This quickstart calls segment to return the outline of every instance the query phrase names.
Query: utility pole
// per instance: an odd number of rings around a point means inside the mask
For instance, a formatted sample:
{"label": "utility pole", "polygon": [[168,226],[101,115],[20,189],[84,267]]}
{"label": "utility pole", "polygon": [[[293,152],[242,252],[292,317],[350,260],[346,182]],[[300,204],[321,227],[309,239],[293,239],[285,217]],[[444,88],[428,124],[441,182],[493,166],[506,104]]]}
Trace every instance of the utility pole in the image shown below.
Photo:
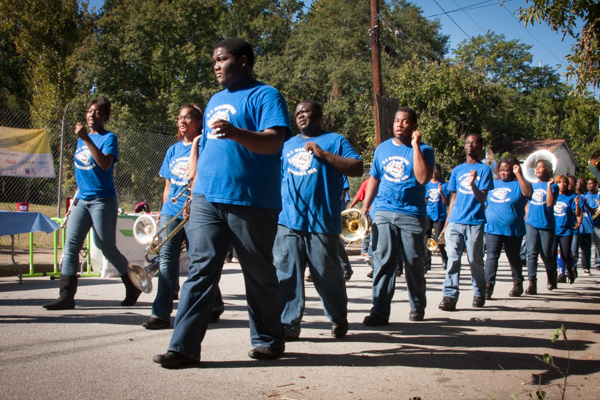
{"label": "utility pole", "polygon": [[377,96],[383,97],[383,89],[381,71],[380,42],[380,27],[379,4],[379,0],[371,0],[371,33],[372,55],[372,68],[373,76],[374,98],[375,134],[376,146],[380,144],[381,140],[380,135],[380,125],[378,107]]}

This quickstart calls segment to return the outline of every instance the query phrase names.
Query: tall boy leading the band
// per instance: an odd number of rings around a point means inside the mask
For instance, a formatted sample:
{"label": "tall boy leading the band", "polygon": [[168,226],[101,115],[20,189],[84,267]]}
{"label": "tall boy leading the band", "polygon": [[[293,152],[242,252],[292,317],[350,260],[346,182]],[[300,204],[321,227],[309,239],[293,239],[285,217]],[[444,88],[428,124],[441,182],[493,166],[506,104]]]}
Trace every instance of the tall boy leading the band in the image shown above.
{"label": "tall boy leading the band", "polygon": [[207,330],[221,273],[227,252],[232,244],[237,253],[244,277],[248,307],[252,349],[248,354],[253,359],[271,359],[279,357],[285,349],[285,334],[281,322],[281,292],[271,253],[276,233],[278,216],[281,209],[281,164],[280,153],[284,140],[292,136],[286,101],[276,89],[255,80],[253,76],[254,54],[251,46],[242,39],[227,39],[218,43],[213,50],[214,70],[217,80],[224,90],[214,95],[208,103],[204,117],[204,130],[200,144],[202,149],[197,165],[198,176],[194,188],[188,230],[190,242],[190,269],[188,278],[182,287],[173,336],[167,353],[154,356],[153,360],[167,368],[184,368],[199,364],[201,343]]}
{"label": "tall boy leading the band", "polygon": [[347,311],[347,297],[343,270],[338,256],[342,206],[340,199],[344,184],[344,176],[361,176],[363,171],[363,163],[347,139],[336,133],[325,131],[322,127],[322,110],[319,104],[313,101],[302,101],[297,105],[295,113],[296,123],[302,132],[286,142],[282,152],[282,208],[273,251],[276,269],[281,286],[283,305],[282,321],[288,341],[299,339],[305,300],[304,287],[304,270],[308,266],[316,289],[321,299],[325,313],[332,323],[331,334],[337,338],[343,337],[348,330]]}
{"label": "tall boy leading the band", "polygon": [[449,311],[455,310],[459,294],[459,283],[462,253],[466,246],[467,256],[471,271],[474,294],[473,307],[483,307],[485,303],[485,277],[483,256],[484,252],[483,246],[485,215],[485,205],[488,191],[493,189],[492,173],[489,167],[480,161],[479,156],[482,149],[482,138],[478,135],[472,134],[467,136],[465,142],[466,162],[453,169],[448,185],[448,190],[453,192],[450,207],[448,212],[449,216],[443,233],[445,238],[448,258],[446,276],[443,286],[443,299],[439,306],[440,310]]}
{"label": "tall boy leading the band", "polygon": [[375,213],[372,226],[373,257],[372,264],[374,269],[372,295],[373,306],[369,315],[362,322],[370,327],[388,324],[391,308],[391,303],[395,289],[395,271],[399,256],[403,257],[406,264],[406,280],[411,310],[409,319],[415,321],[423,320],[426,306],[426,285],[423,262],[425,255],[424,235],[426,219],[425,185],[431,180],[434,163],[434,153],[431,147],[421,142],[421,135],[417,128],[417,116],[414,110],[408,107],[401,107],[396,113],[393,126],[394,138],[387,140],[376,149],[362,210],[365,215],[375,199]]}

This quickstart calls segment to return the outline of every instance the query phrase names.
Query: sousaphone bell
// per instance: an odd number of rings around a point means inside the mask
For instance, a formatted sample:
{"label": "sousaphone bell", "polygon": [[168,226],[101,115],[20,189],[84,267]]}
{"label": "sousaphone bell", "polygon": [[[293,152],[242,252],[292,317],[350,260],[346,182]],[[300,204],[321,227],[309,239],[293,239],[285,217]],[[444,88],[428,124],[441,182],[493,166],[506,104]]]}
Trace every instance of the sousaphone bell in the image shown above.
{"label": "sousaphone bell", "polygon": [[[596,179],[600,180],[600,150],[597,150],[591,155],[588,161],[588,166],[590,171]],[[593,212],[592,219],[596,219],[600,214],[600,200],[596,199],[596,207],[592,210]]]}
{"label": "sousaphone bell", "polygon": [[350,209],[342,211],[342,230],[340,237],[344,240],[350,242],[362,239],[367,233],[369,226],[366,216],[358,209]]}
{"label": "sousaphone bell", "polygon": [[[443,235],[442,237],[438,238],[438,239],[437,243],[433,238],[429,238],[426,243],[426,247],[428,251],[432,252],[437,251],[439,250],[439,246],[445,244],[445,239]],[[433,232],[435,236],[435,229]]]}
{"label": "sousaphone bell", "polygon": [[527,158],[523,164],[522,169],[523,177],[528,181],[532,183],[538,182],[539,180],[535,175],[535,168],[538,162],[542,160],[545,160],[551,163],[552,171],[548,171],[551,176],[556,172],[557,164],[557,159],[554,154],[547,150],[539,150],[530,154]]}

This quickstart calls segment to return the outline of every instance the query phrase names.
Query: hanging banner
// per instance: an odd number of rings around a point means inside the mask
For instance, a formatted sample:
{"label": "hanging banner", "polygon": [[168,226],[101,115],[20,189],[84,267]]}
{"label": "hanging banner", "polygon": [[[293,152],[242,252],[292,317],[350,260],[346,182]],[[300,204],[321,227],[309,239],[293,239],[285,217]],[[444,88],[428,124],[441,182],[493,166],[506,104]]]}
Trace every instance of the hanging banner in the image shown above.
{"label": "hanging banner", "polygon": [[50,148],[48,133],[46,129],[22,129],[3,127],[0,126],[0,176],[26,177],[39,178],[55,178],[56,176]]}

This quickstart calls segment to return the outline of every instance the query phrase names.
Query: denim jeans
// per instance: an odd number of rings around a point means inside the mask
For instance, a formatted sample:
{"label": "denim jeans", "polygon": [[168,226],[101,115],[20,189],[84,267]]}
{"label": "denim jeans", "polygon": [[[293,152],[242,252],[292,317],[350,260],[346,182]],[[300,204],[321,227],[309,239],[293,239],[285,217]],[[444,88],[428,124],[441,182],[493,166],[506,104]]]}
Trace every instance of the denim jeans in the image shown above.
{"label": "denim jeans", "polygon": [[425,248],[423,239],[425,226],[425,219],[411,216],[400,212],[382,211],[376,211],[372,226],[372,244],[373,256],[372,261],[373,269],[372,306],[371,313],[389,319],[391,308],[391,302],[394,296],[396,279],[395,271],[401,256],[406,266],[405,273],[410,307],[412,311],[424,311],[426,307],[426,283],[424,272],[423,260],[425,255]]}
{"label": "denim jeans", "polygon": [[339,257],[338,261],[341,268],[344,272],[352,273],[353,272],[350,261],[346,252],[345,244],[344,240],[339,237],[339,235],[337,236],[338,240],[338,257]]}
{"label": "denim jeans", "polygon": [[325,314],[332,322],[339,324],[347,322],[347,297],[343,270],[339,266],[338,252],[339,236],[334,234],[323,234],[294,230],[279,224],[274,245],[273,252],[277,274],[281,287],[283,306],[281,321],[288,335],[298,336],[301,330],[300,325],[304,311],[305,301],[304,278],[304,272],[307,265],[322,303]]}
{"label": "denim jeans", "polygon": [[267,209],[256,207],[207,202],[203,195],[193,195],[187,232],[190,244],[190,267],[188,279],[182,285],[179,304],[169,350],[182,353],[193,359],[199,359],[202,341],[206,332],[218,289],[218,285],[226,255],[231,245],[235,248],[244,277],[248,308],[251,343],[253,347],[283,348],[285,343],[285,335],[281,322],[281,292],[275,268],[272,261],[272,250],[276,232],[279,210]]}
{"label": "denim jeans", "polygon": [[[561,258],[563,262],[566,269],[569,270],[573,268],[573,259],[571,253],[571,249],[573,236],[561,236],[555,235],[553,245],[554,250],[560,249],[561,253]],[[564,273],[564,271],[561,272]]]}
{"label": "denim jeans", "polygon": [[505,253],[508,259],[511,270],[512,280],[521,282],[523,281],[522,266],[520,255],[520,250],[523,236],[515,237],[485,233],[486,244],[487,248],[487,257],[485,267],[485,280],[489,283],[495,284],[498,267],[498,260],[500,256],[503,244],[504,245]]}
{"label": "denim jeans", "polygon": [[594,226],[594,232],[592,235],[592,241],[594,245],[596,250],[595,249],[594,265],[596,269],[600,269],[600,227],[598,227]]}
{"label": "denim jeans", "polygon": [[[426,219],[426,228],[424,238],[425,245],[429,238],[433,238],[437,243],[440,234],[443,229],[446,220],[433,221],[429,216]],[[441,258],[443,262],[447,262],[448,259],[444,243],[437,246],[438,247]],[[431,252],[426,249],[426,256],[424,261],[425,267],[429,269],[431,265]],[[432,235],[432,230],[436,231]]]}
{"label": "denim jeans", "polygon": [[593,234],[580,233],[579,235],[578,245],[575,249],[573,245],[571,250],[577,252],[577,248],[581,249],[581,258],[580,256],[581,264],[581,268],[585,270],[589,270],[591,266],[591,250],[592,238]]}
{"label": "denim jeans", "polygon": [[62,271],[62,275],[77,275],[79,263],[79,254],[90,228],[94,228],[93,233],[96,244],[106,259],[116,268],[120,275],[127,274],[128,261],[116,247],[116,228],[118,213],[118,204],[116,198],[99,198],[91,200],[76,199],[71,211],[66,228],[64,255]]}
{"label": "denim jeans", "polygon": [[537,279],[538,254],[541,257],[546,269],[547,273],[551,275],[556,273],[557,269],[556,260],[556,248],[554,245],[554,239],[555,233],[554,229],[538,229],[526,223],[526,237],[528,258],[527,261],[527,267],[529,280]]}
{"label": "denim jeans", "polygon": [[470,265],[471,273],[471,279],[474,293],[474,297],[483,297],[485,294],[485,276],[483,256],[484,254],[483,246],[484,230],[484,225],[469,225],[454,223],[448,223],[445,233],[446,249],[448,257],[446,276],[443,285],[443,297],[449,297],[458,300],[459,296],[459,284],[462,254],[466,245],[467,257]]}
{"label": "denim jeans", "polygon": [[370,238],[370,234],[368,232],[363,238],[361,241],[362,246],[361,249],[361,255],[366,254],[368,253],[369,249]]}

